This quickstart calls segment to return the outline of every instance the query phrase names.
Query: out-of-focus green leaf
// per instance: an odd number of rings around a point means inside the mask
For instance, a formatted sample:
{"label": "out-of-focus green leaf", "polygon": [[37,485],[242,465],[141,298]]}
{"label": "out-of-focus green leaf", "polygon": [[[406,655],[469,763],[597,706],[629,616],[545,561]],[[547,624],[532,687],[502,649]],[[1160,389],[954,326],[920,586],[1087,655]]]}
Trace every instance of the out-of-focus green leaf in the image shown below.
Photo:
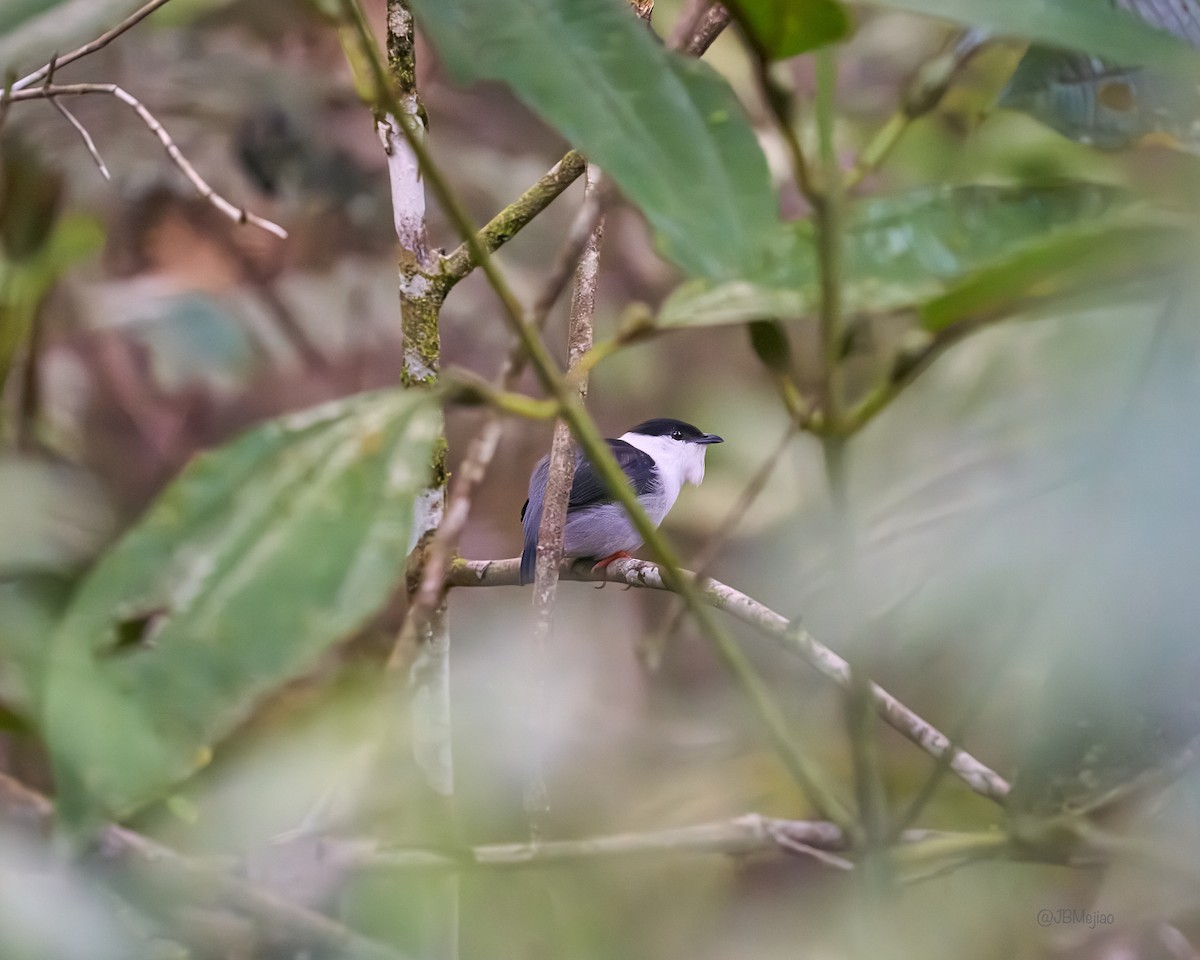
{"label": "out-of-focus green leaf", "polygon": [[0,695],[9,706],[27,716],[36,716],[46,666],[49,661],[51,644],[59,619],[66,608],[70,595],[69,583],[57,577],[42,575],[29,575],[0,581]]}
{"label": "out-of-focus green leaf", "polygon": [[9,260],[0,255],[0,389],[4,384],[14,358],[29,332],[38,306],[52,285],[66,268],[96,251],[103,245],[104,235],[98,223],[89,217],[69,216],[56,223],[50,233],[32,254],[19,261]]}
{"label": "out-of-focus green leaf", "polygon": [[1094,57],[1035,46],[1026,53],[998,105],[1027,112],[1069,138],[1111,150],[1126,146],[1153,132],[1171,132],[1171,128],[1184,125],[1200,105],[1192,88],[1189,106],[1187,87],[1158,74],[1150,73],[1140,68],[1115,68]]}
{"label": "out-of-focus green leaf", "polygon": [[36,573],[67,574],[80,568],[97,554],[106,538],[113,533],[114,516],[99,484],[84,471],[59,462],[12,456],[0,456],[0,488],[5,494],[0,500],[0,578]]}
{"label": "out-of-focus green leaf", "polygon": [[752,349],[766,367],[777,372],[785,372],[790,368],[791,360],[790,344],[784,326],[776,320],[753,321],[748,327]]}
{"label": "out-of-focus green leaf", "polygon": [[922,325],[933,333],[944,330],[959,322],[988,319],[1013,313],[1030,304],[1056,297],[1133,279],[1180,264],[1192,241],[1188,233],[1177,224],[1117,221],[1069,231],[1019,250],[1010,258],[972,274],[923,305],[920,312]]}
{"label": "out-of-focus green leaf", "polygon": [[738,0],[730,9],[765,57],[774,60],[792,57],[845,38],[851,33],[854,25],[849,11],[837,0]]}
{"label": "out-of-focus green leaf", "polygon": [[[951,283],[984,265],[1001,262],[1027,244],[1066,227],[1102,220],[1120,201],[1117,191],[1091,184],[1066,184],[1043,188],[974,186],[925,188],[900,195],[868,200],[851,208],[844,253],[844,301],[849,311],[885,311],[911,308],[944,292]],[[815,310],[818,303],[818,266],[809,222],[788,226],[779,236],[771,262],[756,278],[715,285],[700,280],[682,286],[666,301],[658,318],[662,327],[728,324],[805,315]]]}
{"label": "out-of-focus green leaf", "polygon": [[1083,51],[1127,64],[1150,64],[1162,69],[1194,71],[1200,63],[1197,53],[1181,40],[1150,26],[1131,13],[1114,8],[1110,0],[926,0],[877,0],[877,4],[990,29],[999,34],[1024,38],[1059,47]]}
{"label": "out-of-focus green leaf", "polygon": [[[1093,56],[1062,49],[1035,46],[1026,52],[1001,100],[1001,105],[1026,111],[1070,138],[1104,148],[1120,148],[1155,134],[1171,138],[1179,144],[1197,148],[1196,124],[1200,117],[1200,100],[1194,80],[1149,69],[1125,66]],[[1157,29],[1171,33],[1194,46],[1200,46],[1200,4],[1157,0],[1119,0],[1121,6]]]}
{"label": "out-of-focus green leaf", "polygon": [[657,232],[662,253],[690,273],[726,280],[756,268],[766,238],[778,221],[777,206],[764,156],[731,88],[706,65],[667,51],[620,0],[414,0],[412,8],[446,64],[460,81],[490,79],[506,81],[520,98],[598,164],[644,212]]}
{"label": "out-of-focus green leaf", "polygon": [[22,140],[15,137],[7,137],[0,144],[0,255],[19,261],[36,255],[50,234],[55,223],[63,189],[63,176],[43,163],[39,155]]}
{"label": "out-of-focus green leaf", "polygon": [[309,666],[315,657],[362,624],[382,604],[399,581],[412,542],[414,496],[425,482],[439,418],[435,406],[419,393],[390,390],[339,401],[256,428],[232,444],[196,459],[83,581],[55,638],[54,660],[48,676],[45,722],[64,814],[77,824],[93,813],[128,811],[205,764],[215,742],[248,714],[260,695]]}

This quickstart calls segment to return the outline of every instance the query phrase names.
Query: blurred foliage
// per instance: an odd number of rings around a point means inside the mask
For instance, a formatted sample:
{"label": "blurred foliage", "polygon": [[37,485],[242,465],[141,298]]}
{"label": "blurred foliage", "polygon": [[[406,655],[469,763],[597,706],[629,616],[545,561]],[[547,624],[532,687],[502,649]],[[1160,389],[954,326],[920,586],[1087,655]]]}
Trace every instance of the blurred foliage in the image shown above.
{"label": "blurred foliage", "polygon": [[[46,681],[45,722],[55,763],[61,813],[69,822],[129,810],[209,761],[214,740],[237,723],[257,697],[305,666],[329,646],[349,634],[383,603],[401,577],[411,541],[413,499],[424,483],[436,425],[431,406],[420,397],[397,391],[365,395],[264,426],[219,452],[195,460],[81,583],[49,649],[54,662]],[[224,666],[217,672],[204,669],[217,656]]]}
{"label": "blurred foliage", "polygon": [[745,0],[730,6],[731,12],[766,59],[773,60],[786,59],[843,39],[853,30],[852,14],[837,0],[805,0],[799,3],[793,3],[786,0]]}
{"label": "blurred foliage", "polygon": [[[712,652],[686,623],[649,673],[634,652],[670,615],[669,597],[562,586],[554,641],[530,666],[528,597],[520,591],[458,588],[450,594],[452,731],[382,678],[402,614],[414,524],[435,452],[457,471],[478,415],[450,407],[443,439],[435,397],[395,388],[401,350],[386,165],[341,41],[343,4],[295,0],[173,0],[160,14],[64,75],[128,84],[221,193],[288,224],[286,245],[227,222],[183,185],[135,114],[100,97],[73,103],[116,177],[103,182],[74,130],[46,105],[8,104],[0,173],[0,770],[53,795],[58,827],[85,857],[69,860],[0,779],[0,957],[296,957],[301,947],[255,904],[211,895],[212,872],[228,867],[281,902],[321,911],[412,956],[434,956],[457,936],[460,956],[1042,958],[1193,956],[1200,941],[1200,791],[1190,750],[1200,732],[1194,572],[1200,568],[1194,411],[1200,403],[1195,234],[1200,160],[1173,148],[1195,146],[1195,0],[903,0],[848,6],[835,0],[739,0],[736,23],[699,64],[665,49],[680,3],[661,0],[650,30],[616,0],[417,0],[417,73],[435,158],[480,223],[576,146],[613,178],[624,198],[608,211],[596,334],[615,337],[631,303],[658,323],[594,368],[589,403],[610,436],[649,416],[678,415],[726,437],[666,524],[694,557],[715,534],[728,536],[711,572],[797,621],[1015,784],[1007,809],[988,802],[888,728],[848,736],[842,696],[791,655],[744,629],[737,635],[777,696],[801,749],[851,796],[872,751],[890,828],[932,830],[897,848],[883,889],[800,849],[734,856],[662,846],[636,856],[474,866],[462,846],[522,843],[531,829],[523,800],[535,727],[551,800],[543,840],[645,834],[757,814],[797,819],[814,815]],[[804,52],[836,44],[838,118],[828,145],[846,170],[881,131],[899,130],[899,143],[846,197],[835,242],[819,235],[755,83],[761,55],[779,88],[794,90],[796,136],[814,156],[816,73]],[[847,402],[875,404],[846,441],[848,513],[832,513],[821,444],[800,437],[772,462],[762,495],[727,529],[725,520],[792,420],[778,396],[820,397],[829,357],[841,366]],[[134,2],[0,4],[0,64],[21,73],[129,14]],[[550,425],[512,425],[475,503],[462,554],[498,558],[518,549],[517,507]],[[474,275],[456,288],[440,313],[443,360],[492,377],[508,347],[491,294]],[[540,290],[579,202],[576,192],[552,205],[496,256],[521,298]],[[980,29],[984,43],[935,110],[909,117],[911,79],[957,39],[949,23]],[[205,879],[182,884],[95,832],[110,817],[183,852]],[[407,757],[431,731],[454,756],[456,796],[441,796]],[[848,323],[831,351],[818,338],[831,250]],[[1108,862],[1082,871],[1059,864],[1090,837]],[[430,243],[449,250],[459,240],[430,205]],[[390,856],[457,858],[453,866],[381,866]],[[1061,908],[1113,918],[1099,923],[1038,917]],[[438,927],[457,888],[456,934]],[[378,29],[386,5],[370,0],[363,9]],[[529,717],[533,677],[549,680]],[[562,353],[557,314],[546,337]]]}

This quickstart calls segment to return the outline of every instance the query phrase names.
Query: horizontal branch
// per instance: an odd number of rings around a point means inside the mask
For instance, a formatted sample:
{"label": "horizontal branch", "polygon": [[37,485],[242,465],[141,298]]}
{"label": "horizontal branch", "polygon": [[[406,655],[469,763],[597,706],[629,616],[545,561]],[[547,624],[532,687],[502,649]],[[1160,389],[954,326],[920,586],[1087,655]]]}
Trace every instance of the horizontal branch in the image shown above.
{"label": "horizontal branch", "polygon": [[142,102],[118,85],[109,83],[80,83],[61,85],[44,85],[20,91],[0,93],[0,103],[17,102],[40,99],[53,101],[58,96],[111,95],[134,110],[142,121],[161,143],[172,161],[202,197],[223,214],[238,223],[249,223],[286,240],[288,233],[283,227],[233,204],[215,191],[187,159],[160,122]]}
{"label": "horizontal branch", "polygon": [[852,863],[835,854],[846,850],[846,840],[840,828],[828,821],[798,821],[769,818],[754,813],[729,820],[649,832],[611,835],[572,840],[545,840],[533,843],[479,845],[454,854],[418,849],[409,850],[361,849],[354,866],[365,869],[401,869],[482,867],[513,868],[603,858],[616,858],[668,854],[698,855],[715,854],[740,856],[774,851],[792,854],[810,853],[840,869],[852,868]]}
{"label": "horizontal branch", "polygon": [[[821,674],[845,690],[850,684],[850,668],[844,659],[811,636],[808,632],[758,601],[718,581],[706,578],[695,584],[705,602],[760,630],[788,650],[798,653]],[[871,683],[870,690],[876,711],[887,724],[935,758],[950,754],[949,769],[975,792],[1002,804],[1011,788],[1005,779],[965,751],[958,748],[941,732],[877,684]],[[592,573],[587,564],[564,564],[559,578],[578,581],[608,581],[657,590],[670,590],[657,563],[631,559],[615,561],[602,572]],[[519,558],[501,560],[459,560],[454,563],[447,580],[449,586],[514,586],[519,584]]]}

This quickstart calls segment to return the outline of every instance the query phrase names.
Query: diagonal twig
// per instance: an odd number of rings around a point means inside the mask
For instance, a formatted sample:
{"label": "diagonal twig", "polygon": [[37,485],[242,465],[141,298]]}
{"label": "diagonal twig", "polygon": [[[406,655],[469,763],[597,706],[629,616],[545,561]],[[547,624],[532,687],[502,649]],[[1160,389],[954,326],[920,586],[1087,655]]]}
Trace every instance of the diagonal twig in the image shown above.
{"label": "diagonal twig", "polygon": [[51,76],[55,69],[80,59],[103,48],[170,0],[151,0],[142,7],[95,39],[64,55],[55,57],[47,64],[14,82],[11,90],[16,91],[26,89],[44,78]]}
{"label": "diagonal twig", "polygon": [[[799,654],[823,676],[844,688],[850,684],[850,668],[846,661],[799,626],[755,599],[719,581],[709,579],[696,585],[704,602],[758,629],[788,650]],[[1002,804],[1011,788],[1006,780],[967,752],[956,747],[944,734],[877,684],[871,683],[870,694],[875,709],[887,724],[935,758],[951,751],[950,770],[977,793]],[[594,575],[584,566],[563,564],[560,579],[590,582],[609,581],[650,589],[674,591],[675,587],[664,580],[664,573],[658,564],[639,560],[618,560]],[[447,580],[450,586],[512,586],[518,583],[519,559],[455,561]],[[680,571],[688,578],[691,572]]]}
{"label": "diagonal twig", "polygon": [[50,98],[50,102],[75,129],[83,140],[86,148],[92,157],[103,177],[111,182],[111,175],[90,134],[86,128],[71,111],[56,98]]}

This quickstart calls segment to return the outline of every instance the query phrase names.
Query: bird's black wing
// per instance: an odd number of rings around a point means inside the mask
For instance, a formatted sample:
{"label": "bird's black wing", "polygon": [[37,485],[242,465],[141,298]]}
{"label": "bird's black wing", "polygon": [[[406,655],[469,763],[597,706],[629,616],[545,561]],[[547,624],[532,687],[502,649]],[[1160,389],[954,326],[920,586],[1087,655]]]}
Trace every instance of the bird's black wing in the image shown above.
{"label": "bird's black wing", "polygon": [[[522,508],[521,517],[524,533],[524,546],[521,569],[521,583],[531,581],[537,542],[537,532],[541,522],[544,494],[549,472],[549,455],[538,462],[531,477],[529,488],[529,498]],[[652,492],[658,484],[653,458],[643,451],[624,441],[609,439],[607,443],[638,496]],[[568,501],[568,514],[589,506],[615,502],[597,471],[581,452],[577,451],[575,474]]]}
{"label": "bird's black wing", "polygon": [[[636,494],[640,496],[652,492],[657,484],[657,479],[654,461],[650,455],[622,440],[608,440],[609,447],[632,485]],[[575,475],[568,502],[568,512],[587,506],[614,501],[613,497],[592,464],[582,456],[578,454]]]}

